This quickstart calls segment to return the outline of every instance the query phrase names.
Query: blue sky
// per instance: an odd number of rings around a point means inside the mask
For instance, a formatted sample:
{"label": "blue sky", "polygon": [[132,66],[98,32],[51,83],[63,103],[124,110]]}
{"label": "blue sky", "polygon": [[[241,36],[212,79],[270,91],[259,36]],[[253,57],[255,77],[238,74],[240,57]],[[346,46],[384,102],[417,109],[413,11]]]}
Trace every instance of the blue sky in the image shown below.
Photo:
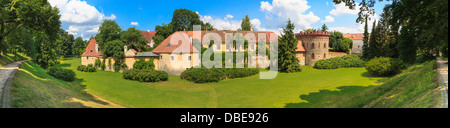
{"label": "blue sky", "polygon": [[[357,13],[360,10],[351,10],[341,5],[336,5],[330,0],[223,0],[217,1],[195,0],[168,0],[164,1],[144,0],[48,0],[52,5],[60,8],[62,17],[62,28],[77,37],[81,36],[84,40],[97,33],[98,27],[103,20],[108,19],[116,20],[119,25],[124,29],[136,26],[137,29],[153,31],[156,25],[170,22],[175,9],[184,8],[192,10],[199,13],[203,21],[211,23],[215,28],[227,30],[230,29],[234,30],[239,28],[241,20],[247,14],[249,15],[255,30],[280,32],[280,29],[284,24],[288,17],[296,24],[296,32],[309,28],[319,28],[325,23],[330,29],[340,31],[346,33],[358,33],[363,31],[363,25],[356,23]],[[374,8],[377,14],[380,14],[385,4],[391,2],[383,2],[377,3]],[[379,16],[374,16],[374,18],[379,18]]]}

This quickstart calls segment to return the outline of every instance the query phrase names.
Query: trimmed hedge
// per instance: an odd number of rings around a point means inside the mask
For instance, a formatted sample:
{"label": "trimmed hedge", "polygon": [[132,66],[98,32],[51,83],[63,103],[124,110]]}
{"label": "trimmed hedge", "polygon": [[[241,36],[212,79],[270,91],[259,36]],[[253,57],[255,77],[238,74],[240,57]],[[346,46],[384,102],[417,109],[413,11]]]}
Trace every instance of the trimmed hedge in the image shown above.
{"label": "trimmed hedge", "polygon": [[314,68],[319,69],[336,69],[340,68],[359,67],[364,67],[366,62],[359,57],[361,56],[355,55],[348,55],[341,57],[337,57],[325,60],[320,60],[316,62]]}
{"label": "trimmed hedge", "polygon": [[152,82],[167,81],[168,79],[168,73],[164,71],[149,70],[145,70],[131,69],[133,70],[129,70],[123,71],[123,78],[125,79],[138,81],[143,82]]}
{"label": "trimmed hedge", "polygon": [[378,58],[374,58],[368,62],[367,63],[365,66],[365,67],[371,75],[378,76],[391,76],[395,75],[399,73],[404,69],[406,69],[407,66],[401,60],[392,58],[384,57],[380,57]]}
{"label": "trimmed hedge", "polygon": [[96,72],[97,68],[95,67],[91,64],[90,64],[87,66],[82,65],[77,67],[77,70],[83,72]]}
{"label": "trimmed hedge", "polygon": [[203,67],[201,68],[191,68],[184,71],[181,75],[181,79],[185,79],[192,82],[197,83],[203,83],[218,82],[221,80],[226,79],[230,79],[246,77],[254,75],[259,73],[259,70],[255,68],[214,68],[208,69]]}
{"label": "trimmed hedge", "polygon": [[47,69],[47,74],[48,74],[58,79],[60,79],[66,81],[71,82],[75,80],[75,73],[71,70],[67,69],[64,69],[60,67],[51,67]]}

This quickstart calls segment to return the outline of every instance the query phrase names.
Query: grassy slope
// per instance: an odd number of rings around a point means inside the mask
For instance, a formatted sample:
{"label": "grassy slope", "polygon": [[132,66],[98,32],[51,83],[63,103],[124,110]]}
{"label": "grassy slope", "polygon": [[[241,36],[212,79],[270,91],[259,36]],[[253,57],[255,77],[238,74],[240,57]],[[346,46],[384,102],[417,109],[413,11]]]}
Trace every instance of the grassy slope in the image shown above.
{"label": "grassy slope", "polygon": [[350,86],[346,87],[340,87],[341,91],[335,91],[323,90],[317,93],[313,93],[308,95],[302,95],[301,98],[310,101],[309,103],[297,103],[289,104],[288,107],[344,107],[357,108],[361,107],[372,108],[429,108],[438,107],[440,96],[436,82],[436,70],[433,69],[434,62],[427,62],[423,64],[412,66],[402,73],[389,79],[386,79],[384,84],[379,86],[365,87]]}
{"label": "grassy slope", "polygon": [[79,78],[83,80],[82,84],[87,85],[87,90],[91,93],[108,100],[126,107],[154,107],[158,108],[163,107],[193,107],[198,108],[209,107],[232,108],[237,107],[252,108],[257,107],[270,108],[285,107],[290,103],[308,102],[299,98],[299,96],[326,89],[332,91],[339,90],[338,87],[345,86],[360,86],[379,85],[378,78],[373,78],[367,77],[365,68],[354,68],[331,70],[317,70],[310,67],[303,67],[303,72],[290,74],[279,73],[277,78],[272,80],[260,80],[258,75],[245,78],[226,80],[217,83],[201,84],[196,84],[186,81],[174,76],[170,76],[168,82],[148,83],[143,83],[122,79],[121,73],[100,71],[93,73],[87,73],[76,71],[76,67],[81,63],[79,58],[64,60],[60,66],[74,70]]}
{"label": "grassy slope", "polygon": [[17,56],[15,56],[12,54],[0,55],[0,67],[7,64],[12,63],[16,61],[25,60],[25,59],[29,59],[30,58],[26,57],[26,55],[20,53],[19,52]]}
{"label": "grassy slope", "polygon": [[19,108],[70,108],[93,107],[121,107],[116,105],[100,100],[89,94],[84,91],[85,86],[80,84],[82,80],[77,80],[73,82],[67,82],[60,80],[48,75],[45,70],[40,67],[35,63],[30,61],[23,63],[21,68],[16,74],[11,91],[12,97],[12,107]]}

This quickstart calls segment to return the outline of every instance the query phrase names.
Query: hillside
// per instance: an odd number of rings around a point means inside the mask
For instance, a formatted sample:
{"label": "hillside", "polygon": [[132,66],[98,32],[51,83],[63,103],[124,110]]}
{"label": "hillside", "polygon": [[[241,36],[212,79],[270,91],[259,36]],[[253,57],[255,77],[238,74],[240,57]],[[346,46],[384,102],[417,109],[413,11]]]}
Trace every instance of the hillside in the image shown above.
{"label": "hillside", "polygon": [[436,70],[434,69],[435,61],[430,61],[422,64],[412,66],[402,73],[393,77],[382,80],[383,84],[379,86],[360,87],[354,86],[339,87],[340,90],[336,91],[322,90],[319,92],[301,96],[299,97],[310,102],[307,103],[300,103],[288,104],[287,107],[305,107],[326,108],[330,107],[347,108],[434,108],[439,107],[440,95],[437,82],[436,81]]}
{"label": "hillside", "polygon": [[0,67],[7,64],[12,63],[16,61],[28,59],[30,59],[24,55],[20,53],[18,53],[17,56],[16,56],[12,54],[10,54],[0,55]]}
{"label": "hillside", "polygon": [[34,62],[30,61],[23,63],[21,68],[16,74],[11,91],[11,102],[13,108],[82,108],[91,107],[98,108],[111,107],[115,108],[120,106],[110,103],[104,100],[99,99],[95,96],[91,95],[85,91],[85,85],[80,84],[82,80],[78,79],[73,82],[66,82],[55,78],[47,74],[46,71]]}

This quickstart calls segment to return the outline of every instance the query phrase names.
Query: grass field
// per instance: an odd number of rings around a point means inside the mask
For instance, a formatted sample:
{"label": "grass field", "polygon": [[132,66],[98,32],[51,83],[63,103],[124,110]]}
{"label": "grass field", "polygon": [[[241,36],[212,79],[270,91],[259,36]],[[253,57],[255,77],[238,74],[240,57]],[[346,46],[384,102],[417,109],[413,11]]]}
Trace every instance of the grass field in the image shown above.
{"label": "grass field", "polygon": [[81,80],[79,79],[73,82],[66,82],[55,78],[47,74],[45,70],[40,67],[35,63],[31,61],[23,63],[21,68],[16,74],[11,90],[11,101],[13,108],[77,108],[92,107],[96,108],[111,107],[121,107],[121,106],[113,104],[89,94],[85,90],[85,86],[81,84]]}
{"label": "grass field", "polygon": [[26,57],[26,55],[19,53],[18,53],[16,57],[14,54],[10,54],[0,55],[0,67],[7,64],[12,63],[16,61],[25,60],[30,58]]}
{"label": "grass field", "polygon": [[303,72],[287,74],[285,73],[279,73],[277,78],[272,80],[260,80],[258,75],[245,78],[234,79],[221,81],[217,83],[201,84],[195,84],[179,78],[175,76],[170,76],[168,82],[148,83],[142,83],[123,79],[121,73],[101,71],[93,73],[88,73],[76,71],[76,67],[80,65],[80,59],[66,58],[59,66],[71,69],[75,71],[79,79],[82,79],[81,84],[85,85],[88,92],[125,107],[150,108],[227,108],[275,108],[288,107],[293,103],[305,103],[312,102],[300,98],[300,96],[323,90],[336,91],[340,90],[339,87],[348,86],[365,87],[373,85],[380,85],[379,78],[372,78],[368,76],[364,68],[350,68],[331,70],[317,70],[310,67],[303,66]]}
{"label": "grass field", "polygon": [[368,108],[435,108],[439,107],[440,99],[440,94],[436,80],[436,70],[433,69],[434,61],[430,61],[423,64],[418,64],[412,66],[402,73],[391,78],[383,80],[385,83],[379,86],[368,87],[356,86],[349,86],[339,87],[340,91],[321,90],[320,92],[299,96],[303,99],[311,101],[307,103],[303,103],[305,102],[288,104],[287,107],[304,108],[330,107],[345,108],[359,108],[363,107]]}

